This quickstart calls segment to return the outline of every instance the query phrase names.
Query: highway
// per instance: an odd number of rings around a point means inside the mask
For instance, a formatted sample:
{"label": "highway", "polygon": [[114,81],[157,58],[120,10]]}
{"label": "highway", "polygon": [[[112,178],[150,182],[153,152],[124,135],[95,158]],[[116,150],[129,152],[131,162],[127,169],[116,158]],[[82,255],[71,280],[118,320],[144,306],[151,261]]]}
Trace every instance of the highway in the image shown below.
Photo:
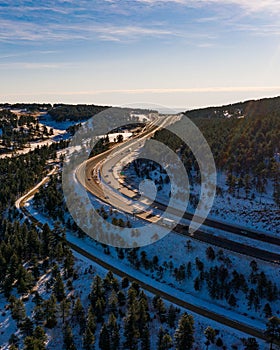
{"label": "highway", "polygon": [[[221,221],[205,218],[203,225],[221,230],[222,230],[226,233],[233,233],[237,235],[276,245],[280,247],[280,238],[266,233],[245,227],[242,227],[238,225],[231,225]],[[138,189],[133,185],[133,182],[128,182],[127,177],[123,177],[118,179],[120,191],[123,195],[133,199],[133,197],[137,198]],[[107,186],[114,187],[110,184],[108,184],[108,180],[106,175],[106,171],[104,171],[107,161],[102,163],[99,170],[100,176],[102,177],[103,183],[107,182]],[[156,200],[151,203],[151,207],[165,211],[167,207],[167,205]],[[193,220],[193,214],[189,212],[185,212],[183,218],[189,220],[189,221]],[[170,210],[176,217],[176,209],[172,210],[172,207]],[[280,215],[280,210],[275,212],[275,215]],[[110,165],[112,168],[112,159]],[[111,183],[113,182],[110,176]],[[117,158],[114,159],[117,161]]]}
{"label": "highway", "polygon": [[[154,216],[147,218],[147,212],[135,213],[135,208],[138,207],[140,202],[135,190],[131,188],[124,183],[119,183],[118,179],[114,179],[111,169],[127,154],[127,150],[133,151],[147,138],[151,136],[155,131],[155,129],[140,136],[137,142],[126,142],[117,148],[117,152],[113,149],[90,159],[80,165],[76,172],[76,176],[80,183],[91,193],[103,201],[112,206],[136,217],[151,222],[157,222],[158,218]],[[240,243],[230,239],[214,236],[200,228],[191,237],[202,242],[210,244],[233,252],[242,254],[276,264],[280,264],[280,254],[272,252],[259,248],[252,247],[246,244]],[[276,245],[280,247],[280,239],[263,233],[253,231],[212,220],[206,219],[204,223],[205,226],[213,227],[219,229],[242,236],[252,238],[261,242],[267,242]],[[188,227],[181,224],[179,224],[172,230],[180,235],[189,236]],[[158,202],[148,203],[164,212],[166,205]],[[192,220],[192,213],[184,213],[184,219]],[[98,182],[92,177],[93,171],[99,174]],[[176,210],[169,207],[169,211],[176,215]],[[132,199],[137,196],[137,201]],[[107,189],[104,193],[104,188]],[[146,207],[148,202],[144,205]]]}
{"label": "highway", "polygon": [[[158,118],[155,122],[151,123],[144,132],[134,138],[130,139],[124,143],[116,146],[103,153],[89,159],[79,166],[76,171],[76,176],[80,183],[96,196],[106,202],[113,203],[115,207],[129,214],[133,214],[137,207],[137,203],[128,196],[125,198],[119,194],[118,190],[120,189],[117,181],[112,176],[111,178],[112,182],[107,193],[106,186],[103,186],[104,181],[100,182],[99,172],[95,169],[102,165],[107,169],[108,174],[110,173],[113,164],[121,160],[127,152],[133,152],[144,144],[144,140],[150,137],[158,130],[173,120],[179,119],[177,118],[179,117],[171,115],[172,116]],[[106,164],[103,162],[106,158]]]}
{"label": "highway", "polygon": [[[153,294],[161,296],[163,299],[197,314],[212,320],[253,337],[264,340],[267,340],[262,331],[250,325],[230,319],[222,315],[190,303],[166,292],[149,284],[145,283],[145,275],[142,280],[106,262],[87,251],[79,246],[68,241],[68,243],[71,249],[99,265],[112,272],[120,277],[126,277],[131,281],[137,282],[143,289],[152,293]],[[56,170],[55,168],[37,185],[21,198],[17,200],[17,207],[26,217],[38,227],[42,229],[44,225],[34,217],[33,217],[25,206],[26,202],[45,184],[49,181],[50,177]]]}
{"label": "highway", "polygon": [[[84,249],[68,241],[70,248],[101,266],[111,271],[121,277],[126,277],[132,281],[136,281],[144,289],[160,296],[166,300],[185,308],[195,313],[247,334],[254,337],[265,340],[265,336],[261,330],[255,328],[248,317],[248,324],[236,321],[208,309],[194,305],[162,290],[146,283],[145,282],[145,276],[142,280],[120,269],[105,262]],[[98,177],[92,178],[93,172],[96,166],[101,166],[106,158],[110,155],[112,158],[112,149],[90,159],[78,168],[76,174],[77,178],[83,174],[81,170],[83,166],[86,173],[86,178],[81,180],[81,183],[84,183],[87,189],[96,196],[106,202],[109,202],[100,185],[100,180]],[[213,244],[209,235],[199,231],[194,238],[225,248],[229,243],[233,251],[237,251],[248,255],[248,246],[244,246],[244,251],[242,251],[241,246],[231,241],[227,241],[223,239],[218,243],[215,236]],[[33,222],[38,226],[42,228],[42,223],[32,216],[24,206],[27,200],[44,184],[49,180],[47,176],[41,183],[36,186],[24,196],[17,201],[17,207]],[[187,235],[187,228],[179,225],[174,230],[179,234]],[[151,131],[150,129],[141,135],[140,138],[150,137],[156,129],[153,125]],[[147,220],[147,213],[135,214],[140,218]],[[113,148],[119,152],[124,152],[123,145]],[[122,202],[122,198],[118,198],[118,193],[113,194]],[[155,219],[150,217],[149,221],[153,221]],[[254,248],[254,254],[258,251]],[[131,147],[126,144],[126,148]],[[132,143],[136,141],[133,139]],[[142,140],[136,140],[140,142]]]}
{"label": "highway", "polygon": [[[206,218],[204,221],[204,225],[209,227],[216,228],[222,230],[227,233],[231,233],[260,241],[276,245],[280,247],[280,238],[267,234],[264,232],[259,231],[245,227],[242,227],[238,225],[234,226],[221,221]],[[124,187],[128,190],[124,193],[131,197],[135,196],[135,186],[131,183],[128,182],[128,179],[124,178],[121,182],[122,187]],[[158,208],[164,211],[166,209],[166,205],[163,202],[155,201],[151,204],[154,208]],[[191,221],[193,218],[193,214],[185,211],[184,218]],[[274,213],[280,216],[280,209]],[[177,211],[174,211],[175,216]],[[105,177],[103,181],[106,181]]]}

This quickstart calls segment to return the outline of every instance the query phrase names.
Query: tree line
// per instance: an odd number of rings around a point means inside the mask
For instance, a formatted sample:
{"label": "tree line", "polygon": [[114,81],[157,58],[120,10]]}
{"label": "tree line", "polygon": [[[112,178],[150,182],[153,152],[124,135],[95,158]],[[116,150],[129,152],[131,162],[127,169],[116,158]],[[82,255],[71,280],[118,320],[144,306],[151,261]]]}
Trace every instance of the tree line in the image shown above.
{"label": "tree line", "polygon": [[14,151],[18,149],[22,149],[26,144],[31,142],[41,140],[47,138],[53,134],[53,129],[48,130],[46,126],[40,126],[38,119],[31,115],[27,114],[22,114],[18,116],[10,111],[8,110],[2,110],[0,113],[0,127],[1,133],[0,137],[1,141],[1,145],[3,146],[5,153],[10,150]]}
{"label": "tree line", "polygon": [[[208,110],[202,112],[198,109],[192,120],[198,127],[206,139],[210,147],[215,160],[217,170],[226,173],[228,190],[235,196],[239,196],[242,190],[247,198],[255,191],[261,195],[267,192],[268,181],[271,181],[273,189],[271,195],[279,206],[280,204],[280,164],[279,160],[280,140],[280,113],[273,103],[274,108],[270,107],[270,113],[262,114],[254,109],[255,113],[249,113],[243,118],[222,118],[215,116],[206,117]],[[199,181],[199,168],[192,152],[187,145],[183,143],[178,137],[168,130],[164,129],[156,132],[155,139],[165,144],[175,151],[181,159],[190,174],[195,174]],[[186,116],[194,116],[190,111]],[[275,102],[278,107],[279,100],[278,99]]]}
{"label": "tree line", "polygon": [[56,151],[66,147],[68,141],[61,141],[58,143],[53,143],[52,145],[39,147],[29,153],[10,158],[6,158],[0,159],[0,179],[1,183],[0,190],[0,213],[13,206],[18,196],[20,196],[40,181],[47,172],[47,163],[49,159],[56,159]]}

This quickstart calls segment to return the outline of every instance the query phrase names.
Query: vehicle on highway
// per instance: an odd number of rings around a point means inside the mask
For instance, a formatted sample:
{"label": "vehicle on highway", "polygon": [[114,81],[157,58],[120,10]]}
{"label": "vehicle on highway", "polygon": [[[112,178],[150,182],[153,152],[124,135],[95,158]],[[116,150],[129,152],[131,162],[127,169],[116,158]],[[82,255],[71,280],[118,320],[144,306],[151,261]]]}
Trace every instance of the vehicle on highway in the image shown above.
{"label": "vehicle on highway", "polygon": [[174,226],[174,221],[168,218],[163,218],[165,217],[161,218],[160,223],[164,226],[168,227],[169,228],[173,228]]}
{"label": "vehicle on highway", "polygon": [[139,214],[143,213],[143,209],[140,207],[134,207],[133,210],[133,214]]}

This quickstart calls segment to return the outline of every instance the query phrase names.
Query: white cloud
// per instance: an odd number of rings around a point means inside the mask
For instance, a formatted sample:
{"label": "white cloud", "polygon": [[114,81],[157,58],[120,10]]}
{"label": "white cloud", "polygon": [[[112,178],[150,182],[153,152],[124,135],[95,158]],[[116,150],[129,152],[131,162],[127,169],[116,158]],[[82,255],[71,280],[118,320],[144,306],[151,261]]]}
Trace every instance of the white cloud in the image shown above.
{"label": "white cloud", "polygon": [[137,41],[142,38],[161,38],[165,39],[169,37],[175,37],[189,39],[194,39],[198,45],[197,40],[212,40],[216,38],[214,34],[192,31],[187,31],[183,28],[179,29],[173,28],[164,24],[154,23],[156,24],[147,24],[143,26],[135,24],[126,25],[94,24],[89,23],[83,24],[54,24],[42,26],[38,24],[26,22],[21,22],[20,26],[15,22],[11,20],[0,20],[0,25],[1,29],[0,36],[0,42],[28,41],[32,42],[76,40],[87,40],[91,41],[98,40],[102,41],[123,42]]}
{"label": "white cloud", "polygon": [[21,22],[19,26],[14,20],[0,20],[0,25],[1,29],[0,36],[0,41],[5,42],[16,40],[34,41],[47,40],[56,40],[56,41],[81,39],[82,40],[92,40],[97,39],[107,41],[133,40],[142,37],[155,37],[175,35],[179,36],[182,34],[157,26],[145,26],[129,25],[123,26],[103,24],[74,24],[70,25],[58,24],[51,24],[42,26],[38,24],[26,22]]}
{"label": "white cloud", "polygon": [[[187,94],[200,93],[206,93],[243,92],[271,92],[280,91],[280,86],[222,86],[218,87],[184,88],[154,88],[132,89],[108,89],[104,90],[72,91],[63,91],[45,92],[41,92],[37,95],[49,95],[72,96],[84,96],[114,94],[148,94],[146,93],[155,94],[173,94],[183,93]],[[32,95],[35,93],[26,93],[25,96]]]}
{"label": "white cloud", "polygon": [[[224,32],[217,30],[216,26],[231,31],[239,30],[260,36],[269,35],[280,35],[279,21],[271,16],[266,16],[262,14],[265,10],[271,14],[280,14],[280,0],[144,0],[95,0],[94,6],[89,0],[82,0],[78,3],[74,0],[47,0],[42,4],[40,0],[35,6],[30,6],[30,2],[23,0],[3,0],[9,6],[0,7],[0,43],[22,41],[38,42],[74,40],[121,42],[129,42],[149,38],[171,39],[176,37],[182,39],[182,44],[194,45],[202,48],[213,47]],[[157,17],[156,12],[147,22],[140,20],[143,8],[143,19],[146,11],[155,10],[153,6],[162,5],[166,6],[166,11],[174,5],[197,8],[196,14],[189,18],[186,13],[186,21],[176,22],[164,17]],[[259,14],[267,23],[249,20],[246,14]],[[207,12],[204,17],[200,16],[199,8],[207,7]],[[237,10],[232,13],[226,5],[236,5]],[[134,20],[134,15],[137,11],[138,22]],[[14,18],[6,13],[16,13]],[[31,17],[25,21],[18,18]],[[41,19],[36,18],[37,12]],[[6,16],[1,15],[5,10]],[[197,23],[202,23],[198,28]]]}
{"label": "white cloud", "polygon": [[[280,8],[280,4],[279,0],[260,0],[256,1],[252,0],[212,0],[210,1],[224,4],[229,3],[235,4],[248,10],[254,12],[259,12],[266,11],[271,13],[275,13],[279,14]],[[203,0],[206,1],[208,0]]]}
{"label": "white cloud", "polygon": [[51,69],[72,68],[76,66],[72,63],[58,62],[51,63],[47,62],[7,62],[5,63],[0,63],[0,70],[3,69],[17,69],[32,70]]}
{"label": "white cloud", "polygon": [[257,12],[266,11],[271,13],[275,13],[279,14],[280,10],[280,0],[135,0],[140,3],[153,5],[164,4],[179,4],[194,7],[198,7],[209,4],[230,5],[236,5],[245,9],[252,12]]}

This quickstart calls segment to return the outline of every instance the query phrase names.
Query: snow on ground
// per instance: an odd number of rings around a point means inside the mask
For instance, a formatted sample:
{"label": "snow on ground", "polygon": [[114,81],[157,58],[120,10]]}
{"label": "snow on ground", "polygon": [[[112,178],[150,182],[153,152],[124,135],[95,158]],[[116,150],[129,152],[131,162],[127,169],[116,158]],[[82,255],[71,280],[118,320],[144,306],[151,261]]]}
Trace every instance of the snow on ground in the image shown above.
{"label": "snow on ground", "polygon": [[[49,115],[41,112],[38,116],[39,122],[40,127],[46,126],[49,133],[52,128],[52,134],[49,138],[41,140],[28,143],[26,147],[13,153],[5,153],[0,155],[0,159],[6,157],[10,158],[16,155],[26,154],[38,147],[40,148],[45,145],[50,146],[52,143],[68,139],[71,135],[65,130],[70,126],[77,124],[77,122],[55,122]],[[0,138],[2,134],[2,129],[0,129]]]}
{"label": "snow on ground", "polygon": [[[87,308],[89,304],[88,296],[93,278],[97,274],[104,278],[108,271],[78,253],[74,252],[75,264],[75,270],[78,271],[78,278],[72,282],[76,295],[80,297],[83,306]],[[195,344],[194,349],[200,350],[205,348],[205,338],[203,333],[207,326],[211,326],[219,332],[216,338],[220,337],[226,346],[236,346],[236,349],[242,349],[242,344],[241,339],[249,337],[244,333],[240,332],[198,315],[194,315],[195,325]],[[12,333],[18,334],[16,323],[11,316],[10,310],[6,310],[5,305],[7,305],[6,301],[2,295],[0,298],[0,329],[1,339],[0,350],[8,350],[8,340]],[[54,350],[61,349],[61,345],[63,341],[61,327],[62,329],[61,320],[54,329],[47,329],[48,343],[48,350]],[[155,349],[157,341],[156,335],[160,325],[157,319],[152,317],[152,321],[150,330],[151,338],[151,349]],[[37,289],[40,295],[45,299],[49,297],[50,293],[46,289],[46,283],[50,275],[44,275],[37,284]],[[29,317],[34,306],[31,296],[25,303],[27,314]],[[264,341],[258,340],[260,346],[260,350],[268,350],[268,346]],[[100,326],[98,323],[96,335],[96,349],[98,349],[99,334]],[[74,339],[81,339],[76,326],[73,330]],[[148,302],[151,305],[154,295],[146,291]],[[189,311],[180,306],[180,314]],[[168,329],[167,324],[166,327],[173,337],[175,329]],[[208,350],[217,349],[215,345],[211,345]],[[166,308],[171,304],[165,301]],[[120,279],[117,275],[116,277],[120,283]],[[123,335],[120,340],[123,341]]]}
{"label": "snow on ground", "polygon": [[[197,305],[204,306],[212,310],[242,322],[247,323],[260,329],[264,329],[266,319],[257,312],[250,311],[251,319],[243,314],[248,313],[247,306],[247,301],[242,294],[235,295],[238,299],[238,306],[236,310],[232,310],[228,305],[226,301],[214,301],[210,299],[205,287],[201,292],[195,292],[192,281],[191,284],[187,279],[182,282],[176,281],[173,275],[166,270],[160,279],[156,271],[153,273],[141,267],[140,271],[136,271],[125,258],[123,261],[118,260],[117,253],[114,248],[110,248],[110,257],[103,252],[103,247],[89,237],[82,239],[77,237],[68,231],[67,238],[71,242],[75,243],[111,264],[144,281],[147,283],[155,285],[159,288],[171,294]],[[186,247],[186,238],[170,232],[166,237],[155,243],[139,250],[138,257],[144,250],[147,254],[147,258],[152,259],[156,254],[159,259],[159,266],[164,266],[164,261],[168,262],[172,260],[174,267],[178,267],[182,264],[186,263],[190,260],[193,264],[197,256],[202,261],[207,268],[216,264],[219,265],[217,261],[211,263],[206,259],[205,251],[208,245],[191,239],[191,244],[192,248],[189,252]],[[243,273],[245,277],[249,275],[251,271],[249,265],[252,259],[239,254],[228,252],[224,250],[224,256],[230,258],[231,262],[231,270],[236,269],[239,273]],[[274,265],[255,259],[258,263],[260,269],[266,273],[267,277],[275,281],[279,280],[280,272]],[[50,220],[39,213],[29,203],[28,210],[41,221],[51,224]],[[280,310],[280,305],[278,301],[271,305],[273,310]]]}
{"label": "snow on ground", "polygon": [[49,127],[59,130],[64,131],[71,126],[81,123],[83,123],[86,121],[73,121],[69,120],[58,122],[53,119],[50,115],[44,113],[40,115],[39,118],[40,123]]}
{"label": "snow on ground", "polygon": [[[132,275],[165,291],[198,305],[204,306],[241,322],[245,322],[263,330],[265,326],[265,320],[264,316],[252,310],[248,312],[247,307],[247,302],[241,294],[236,295],[238,306],[236,310],[230,309],[226,302],[209,300],[208,293],[204,287],[200,293],[194,292],[193,283],[186,280],[182,282],[178,282],[168,271],[164,271],[163,275],[160,279],[156,271],[154,273],[145,270],[141,267],[140,271],[135,271],[126,258],[122,261],[118,260],[116,252],[114,248],[110,248],[110,255],[104,254],[102,246],[88,237],[84,239],[77,238],[71,232],[67,232],[67,238],[97,256]],[[141,251],[145,251],[150,260],[156,255],[159,257],[159,266],[163,266],[165,261],[172,261],[175,267],[185,264],[189,261],[194,262],[197,256],[208,267],[214,265],[208,261],[205,255],[205,251],[208,245],[191,239],[192,250],[187,250],[186,245],[186,238],[179,236],[174,233],[170,233],[163,239],[156,243],[139,250],[138,256],[140,256]],[[195,315],[197,337],[204,338],[202,334],[207,325],[221,330],[222,337],[225,339],[224,344],[234,344],[241,349],[241,344],[237,337],[246,337],[246,335],[221,325],[197,315]],[[224,251],[225,256],[231,258],[231,269],[235,268],[239,273],[243,273],[247,277],[250,273],[250,269],[249,265],[252,259],[248,257],[241,255]],[[264,271],[269,279],[279,282],[279,269],[272,264],[266,263],[255,259],[258,263],[260,270]],[[32,200],[27,205],[29,211],[42,222],[47,222],[52,226],[52,222],[32,206]],[[110,208],[97,200],[93,200],[93,206],[103,205],[108,212]],[[280,310],[280,305],[278,301],[271,305],[273,310]],[[204,348],[203,340],[201,340],[198,350]],[[261,342],[261,349],[268,349],[268,346]],[[246,312],[250,314],[251,318],[244,315]],[[118,213],[119,217],[122,217],[123,213]],[[216,260],[214,263],[218,264]]]}
{"label": "snow on ground", "polygon": [[46,139],[40,141],[32,142],[28,143],[28,146],[21,150],[16,150],[15,152],[11,153],[4,153],[0,155],[0,159],[3,158],[8,158],[13,157],[19,155],[26,154],[36,149],[36,148],[40,148],[44,146],[50,146],[52,143],[57,142],[61,140],[65,140],[69,138],[70,134],[65,131],[66,130],[53,129],[53,135],[50,137]]}
{"label": "snow on ground", "polygon": [[133,135],[131,132],[124,132],[122,133],[110,133],[108,134],[109,140],[109,142],[114,142],[116,141],[118,136],[121,135],[123,136],[123,141],[127,140],[127,139]]}
{"label": "snow on ground", "polygon": [[[258,314],[250,311],[251,319],[243,314],[247,311],[247,302],[239,296],[238,301],[239,306],[237,310],[233,310],[229,308],[226,302],[216,301],[209,300],[208,294],[205,289],[198,293],[194,293],[193,284],[187,281],[181,282],[176,281],[167,270],[160,279],[156,272],[152,273],[141,268],[140,271],[135,271],[126,258],[122,261],[118,260],[117,254],[115,248],[110,248],[110,255],[104,253],[101,245],[88,237],[81,239],[77,237],[70,232],[67,232],[67,239],[89,251],[93,254],[108,262],[112,265],[124,270],[132,276],[140,279],[184,300],[189,301],[194,304],[205,307],[239,321],[240,322],[248,323],[257,328],[264,329],[265,325],[265,319]],[[138,257],[142,251],[146,251],[148,259],[151,259],[156,255],[159,257],[159,266],[163,266],[165,261],[173,260],[174,268],[188,261],[194,262],[195,258],[199,257],[206,267],[210,265],[209,261],[206,259],[205,252],[207,245],[202,243],[191,240],[192,249],[187,252],[186,245],[186,238],[170,233],[163,239],[154,244],[148,246],[139,250]],[[237,344],[239,349],[241,344],[237,337],[246,337],[246,335],[235,331],[195,314],[197,338],[201,338],[201,344],[203,344],[204,338],[201,331],[209,325],[222,331],[220,336],[224,338],[224,344]],[[250,272],[249,264],[252,259],[236,254],[230,253],[231,264],[237,271],[248,275]],[[279,280],[279,272],[270,264],[258,261],[259,267],[267,273],[268,278],[272,278],[276,281]],[[28,201],[27,206],[28,210],[38,219],[42,222],[45,222],[52,226],[52,222],[32,206],[32,201]],[[262,342],[261,349],[267,349],[266,345]],[[279,305],[273,305],[272,309],[279,309]],[[102,202],[92,202],[96,205],[102,205]],[[226,257],[228,253],[224,251]],[[119,212],[118,215],[124,215]],[[199,350],[204,347],[198,347]]]}
{"label": "snow on ground", "polygon": [[28,197],[31,193],[41,187],[47,180],[47,179],[57,171],[57,167],[54,167],[39,183],[28,192],[18,199],[15,203],[16,208],[18,209],[20,208],[20,204],[23,199]]}
{"label": "snow on ground", "polygon": [[139,121],[140,122],[147,122],[149,119],[149,115],[144,114],[140,114],[132,113],[131,114],[130,113],[131,117],[137,118]]}
{"label": "snow on ground", "polygon": [[[208,267],[222,264],[216,261],[214,263],[210,263],[205,256],[205,252],[208,245],[191,239],[191,244],[193,248],[188,252],[186,248],[186,238],[171,231],[167,236],[155,243],[140,249],[139,256],[141,251],[145,251],[150,261],[156,254],[159,258],[159,266],[163,266],[164,263],[172,261],[174,267],[178,267],[182,264],[187,264],[189,261],[193,263],[197,257]],[[214,303],[219,306],[229,309],[229,304],[225,301],[217,301],[213,302],[209,297],[206,287],[200,292],[194,290],[193,282],[191,283],[187,279],[182,282],[175,281],[174,275],[165,270],[160,279],[157,272],[153,273],[142,268],[141,273],[153,278],[157,279],[166,284],[171,285],[177,289],[182,290],[188,293],[188,298],[191,295],[199,299],[199,303],[202,301]],[[247,281],[250,274],[250,269],[249,265],[253,258],[224,250],[226,256],[230,257],[231,261],[231,272],[234,268],[238,272],[244,274]],[[258,264],[266,274],[268,278],[274,281],[278,281],[280,276],[278,266],[258,260]],[[245,300],[245,295],[240,293],[237,297],[238,299],[238,305],[237,309],[238,315],[248,313],[247,300]],[[108,214],[110,213],[110,206],[97,199],[93,196],[89,195],[92,206],[96,209],[103,207]],[[29,211],[42,222],[49,222],[49,219],[45,217],[39,212],[33,208],[31,200],[27,204]],[[91,249],[102,251],[102,247],[89,237],[84,239]],[[250,309],[250,315],[258,319],[264,326],[265,320],[263,315]],[[116,210],[113,215],[115,218],[121,218],[125,221],[129,220],[128,216]],[[130,220],[134,227],[141,226],[141,220]],[[280,302],[276,302],[271,305],[273,310],[280,310]],[[117,260],[118,258],[115,249],[110,249],[112,257]],[[121,264],[121,268],[124,268],[123,264],[129,267],[130,263],[125,259]],[[263,301],[260,309],[261,311],[267,301]],[[70,240],[73,235],[68,232]],[[107,231],[105,223],[103,229]],[[262,249],[269,248],[268,245]],[[192,282],[195,278],[195,275],[191,280]],[[105,255],[104,259],[109,258]]]}
{"label": "snow on ground", "polygon": [[[269,234],[276,235],[280,235],[280,220],[279,209],[273,200],[272,195],[273,192],[271,183],[269,181],[266,190],[266,194],[261,195],[255,191],[247,198],[243,190],[241,189],[238,197],[228,193],[226,182],[226,176],[222,173],[217,173],[217,184],[223,191],[223,195],[218,195],[216,194],[213,205],[208,218],[247,228],[263,232]],[[164,203],[168,203],[169,199],[168,195],[170,190],[170,184],[162,183],[162,190],[158,192],[157,196],[158,200]],[[125,174],[133,188],[138,188],[141,179],[138,179],[132,167],[127,169]],[[198,198],[200,191],[200,184],[194,184],[191,188],[191,193],[196,195]],[[125,157],[124,162],[127,164],[137,157],[137,151]],[[150,173],[151,181],[159,178],[159,171],[155,171]],[[196,208],[189,203],[187,210],[194,213]],[[119,179],[120,165],[118,168],[118,173],[114,173],[115,177]],[[252,194],[256,198],[252,199]]]}
{"label": "snow on ground", "polygon": [[[196,338],[194,349],[200,350],[205,348],[205,340],[203,333],[207,326],[210,326],[219,331],[217,338],[220,337],[225,345],[234,345],[241,349],[242,343],[240,339],[249,337],[248,335],[239,331],[234,330],[229,327],[220,324],[216,322],[206,318],[199,315],[195,315],[195,340]],[[99,274],[101,277],[105,277],[107,270],[95,264],[90,260],[83,256],[75,252],[74,251],[74,255],[76,259],[75,267],[80,271],[84,271],[90,267],[88,266],[93,266],[93,273]],[[80,290],[81,301],[87,303],[87,297],[91,280],[89,280],[88,275],[83,275],[79,274],[79,278],[73,284],[76,289]],[[260,350],[268,350],[268,345],[264,341],[258,340],[260,346]],[[152,337],[151,342],[151,349],[156,349],[156,337]],[[150,304],[154,294],[147,291],[145,291],[148,298]],[[153,334],[153,328],[158,333],[158,326],[153,325],[154,327],[150,329],[150,333]],[[181,307],[179,307],[181,314],[185,312],[189,312],[188,310]],[[209,346],[209,350],[213,350],[218,348],[215,345]],[[166,308],[172,303],[165,301]],[[117,275],[116,277],[120,282],[120,279]]]}
{"label": "snow on ground", "polygon": [[0,345],[0,350],[8,350],[9,348],[7,343],[11,335],[14,333],[16,334],[17,328],[15,320],[13,320],[11,315],[11,311],[6,309],[7,303],[7,301],[3,294],[0,294],[0,340],[1,338]]}
{"label": "snow on ground", "polygon": [[[228,212],[232,213],[232,225],[237,226],[235,218],[240,217],[240,213],[246,213],[245,222],[243,221],[239,222],[240,228],[247,228],[258,229],[267,234],[279,234],[279,228],[280,218],[275,214],[272,220],[269,217],[269,223],[271,227],[275,227],[276,231],[267,231],[267,224],[265,228],[262,226],[248,225],[249,220],[246,217],[250,216],[248,213],[256,212],[260,215],[261,208],[262,204],[266,210],[268,205],[275,207],[274,203],[268,196],[263,199],[263,203],[256,203],[248,200],[255,210],[250,212],[250,208],[240,210],[240,205],[246,205],[246,201],[231,196],[232,201],[234,201],[233,210],[230,206],[230,203],[227,199],[227,204],[223,203],[223,208],[220,202],[224,198],[216,196],[212,212],[216,213],[220,213],[220,211],[216,209],[217,201],[222,210],[221,215],[228,211]],[[122,159],[113,169],[112,173],[115,179],[124,186],[128,185],[125,179],[129,179],[129,187],[136,189],[138,189],[141,179],[137,178],[135,173],[129,168],[125,171],[126,178],[120,175],[123,170],[123,164],[129,164],[136,156],[138,152],[131,152]],[[203,230],[214,236],[223,237],[227,239],[254,247],[260,248],[260,241],[247,237],[238,235],[218,229],[205,226],[203,226]],[[170,184],[164,183],[161,185],[163,189],[157,193],[157,199],[158,201],[167,205],[169,204],[169,198],[166,194],[170,192]],[[261,245],[261,249],[272,252],[279,253],[279,247],[268,243],[262,242]],[[159,171],[150,172],[150,176],[152,181],[159,178]],[[175,199],[174,203],[179,208],[183,207],[181,201]],[[102,178],[101,180],[104,186],[110,188],[110,184],[107,184],[107,179]],[[153,208],[153,215],[160,215],[161,211]],[[190,221],[186,219],[182,219],[181,224],[189,225]],[[187,211],[194,212],[194,208],[189,203]],[[210,215],[207,217],[217,220],[217,216]],[[176,223],[179,219],[174,216],[172,218]],[[149,192],[144,194],[149,197]],[[254,217],[254,221],[260,218]],[[236,211],[235,215],[231,212]],[[227,220],[222,220],[218,217],[222,221],[227,222]],[[150,195],[154,198],[152,194]]]}

